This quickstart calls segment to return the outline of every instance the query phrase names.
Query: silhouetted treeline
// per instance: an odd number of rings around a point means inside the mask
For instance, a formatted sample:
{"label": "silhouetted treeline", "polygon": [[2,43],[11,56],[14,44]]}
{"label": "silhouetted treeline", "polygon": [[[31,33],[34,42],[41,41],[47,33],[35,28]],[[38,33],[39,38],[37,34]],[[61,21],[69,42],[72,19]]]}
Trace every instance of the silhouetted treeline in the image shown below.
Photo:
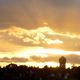
{"label": "silhouetted treeline", "polygon": [[0,80],[80,80],[80,67],[73,67],[70,69],[71,68],[66,69],[62,69],[58,67],[54,68],[45,66],[44,68],[32,67],[28,67],[24,65],[18,66],[15,64],[11,64],[7,65],[8,66],[1,68],[0,66]]}

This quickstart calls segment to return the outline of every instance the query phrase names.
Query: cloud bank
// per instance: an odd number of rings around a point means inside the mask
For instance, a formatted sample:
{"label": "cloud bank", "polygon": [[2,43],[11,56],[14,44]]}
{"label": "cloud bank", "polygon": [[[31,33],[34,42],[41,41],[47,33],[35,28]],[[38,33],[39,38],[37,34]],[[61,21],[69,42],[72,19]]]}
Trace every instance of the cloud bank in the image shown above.
{"label": "cloud bank", "polygon": [[0,58],[0,62],[4,62],[9,63],[14,62],[18,63],[17,62],[23,63],[28,61],[28,59],[27,58],[23,58],[13,57],[12,58],[4,57],[5,58]]}
{"label": "cloud bank", "polygon": [[[55,55],[57,56],[53,55],[49,55],[48,57],[44,57],[36,56],[32,56],[30,57],[33,61],[38,62],[55,62],[59,63],[59,57],[60,59],[61,55]],[[69,55],[64,55],[67,61],[67,63],[76,64],[80,64],[80,55],[76,55],[73,54]]]}
{"label": "cloud bank", "polygon": [[[25,63],[30,62],[34,62],[41,63],[50,62],[54,62],[59,63],[59,58],[62,56],[60,55],[48,55],[47,57],[35,56],[30,56],[29,60],[28,58],[18,57],[14,57],[10,58],[6,57],[0,58],[0,62],[4,62],[9,63],[13,62],[18,63],[23,63],[27,62]],[[72,54],[68,55],[64,55],[67,61],[67,63],[74,64],[80,64],[80,55],[77,55]]]}
{"label": "cloud bank", "polygon": [[[78,51],[80,50],[79,46],[80,48],[80,35],[79,35],[68,33],[64,32],[66,33],[59,33],[54,31],[50,28],[47,26],[43,27],[39,27],[35,29],[30,30],[22,28],[21,28],[14,26],[12,27],[10,27],[6,29],[0,30],[0,34],[1,44],[3,40],[4,42],[8,41],[7,42],[5,46],[7,45],[9,46],[10,44],[16,46],[24,46],[35,47],[40,46],[38,47],[51,48],[56,48],[66,50]],[[1,45],[2,47],[2,44]]]}

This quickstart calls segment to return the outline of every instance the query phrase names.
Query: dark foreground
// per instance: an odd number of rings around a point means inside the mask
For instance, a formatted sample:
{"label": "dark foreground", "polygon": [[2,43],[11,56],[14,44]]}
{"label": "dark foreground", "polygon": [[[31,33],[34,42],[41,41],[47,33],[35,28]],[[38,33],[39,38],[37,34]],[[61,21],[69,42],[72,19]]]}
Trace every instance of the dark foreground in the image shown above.
{"label": "dark foreground", "polygon": [[43,69],[42,67],[42,69],[33,67],[22,66],[18,66],[15,64],[11,64],[3,68],[0,68],[0,80],[80,80],[80,67],[72,67],[72,69],[67,68],[69,69],[62,69],[57,67],[55,68],[50,67],[49,69],[46,65]]}

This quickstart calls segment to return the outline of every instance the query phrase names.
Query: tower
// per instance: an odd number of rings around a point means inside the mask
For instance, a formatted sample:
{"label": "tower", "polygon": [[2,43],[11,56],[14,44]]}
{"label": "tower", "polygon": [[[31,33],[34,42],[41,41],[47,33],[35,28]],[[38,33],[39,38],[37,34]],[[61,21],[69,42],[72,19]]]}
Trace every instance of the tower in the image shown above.
{"label": "tower", "polygon": [[62,56],[62,58],[61,56],[59,60],[60,68],[65,69],[66,65],[66,58]]}

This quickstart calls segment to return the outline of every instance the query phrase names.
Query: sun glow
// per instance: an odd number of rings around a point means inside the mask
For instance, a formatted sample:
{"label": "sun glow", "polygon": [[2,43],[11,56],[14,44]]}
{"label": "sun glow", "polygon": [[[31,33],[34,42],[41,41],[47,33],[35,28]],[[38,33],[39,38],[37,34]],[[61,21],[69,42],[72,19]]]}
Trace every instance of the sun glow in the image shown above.
{"label": "sun glow", "polygon": [[18,56],[21,57],[28,57],[34,55],[44,57],[48,56],[50,54],[54,54],[54,55],[58,54],[59,55],[64,54],[64,51],[63,50],[53,49],[47,49],[41,48],[43,49],[33,49],[20,51]]}
{"label": "sun glow", "polygon": [[[70,47],[71,48],[71,50],[75,48],[76,48],[75,45],[75,43],[78,48],[79,44],[77,43],[79,43],[80,35],[74,34],[72,34],[68,32],[62,33],[64,32],[60,33],[59,33],[54,30],[53,30],[47,25],[48,26],[41,27],[35,28],[37,29],[32,29],[30,30],[14,26],[10,27],[9,28],[4,30],[0,30],[1,35],[0,36],[0,49],[2,49],[4,51],[6,50],[7,52],[1,52],[0,56],[1,56],[0,58],[5,58],[3,57],[11,58],[15,57],[22,58],[26,58],[30,61],[24,63],[24,64],[29,65],[33,64],[30,62],[32,62],[36,65],[34,66],[39,66],[41,67],[45,65],[52,66],[56,66],[54,65],[58,66],[56,62],[49,62],[47,61],[49,60],[45,60],[48,62],[44,62],[42,63],[43,62],[37,63],[39,62],[33,62],[33,60],[29,58],[32,56],[35,56],[39,58],[40,57],[42,59],[53,56],[64,56],[72,54],[79,55],[80,55],[80,51],[69,51],[65,48],[68,47]],[[1,46],[4,44],[5,44],[5,46]],[[68,66],[71,66],[69,63]],[[71,47],[70,46],[69,45],[71,45]],[[23,64],[22,62],[21,64]],[[69,44],[68,43],[69,41]]]}
{"label": "sun glow", "polygon": [[80,55],[80,52],[78,51],[68,51],[57,49],[51,49],[47,48],[49,49],[42,48],[32,49],[32,48],[28,50],[24,49],[23,51],[17,52],[16,56],[23,57],[28,57],[29,58],[31,56],[35,56],[33,55],[37,56],[46,57],[49,55],[64,55],[75,54]]}

